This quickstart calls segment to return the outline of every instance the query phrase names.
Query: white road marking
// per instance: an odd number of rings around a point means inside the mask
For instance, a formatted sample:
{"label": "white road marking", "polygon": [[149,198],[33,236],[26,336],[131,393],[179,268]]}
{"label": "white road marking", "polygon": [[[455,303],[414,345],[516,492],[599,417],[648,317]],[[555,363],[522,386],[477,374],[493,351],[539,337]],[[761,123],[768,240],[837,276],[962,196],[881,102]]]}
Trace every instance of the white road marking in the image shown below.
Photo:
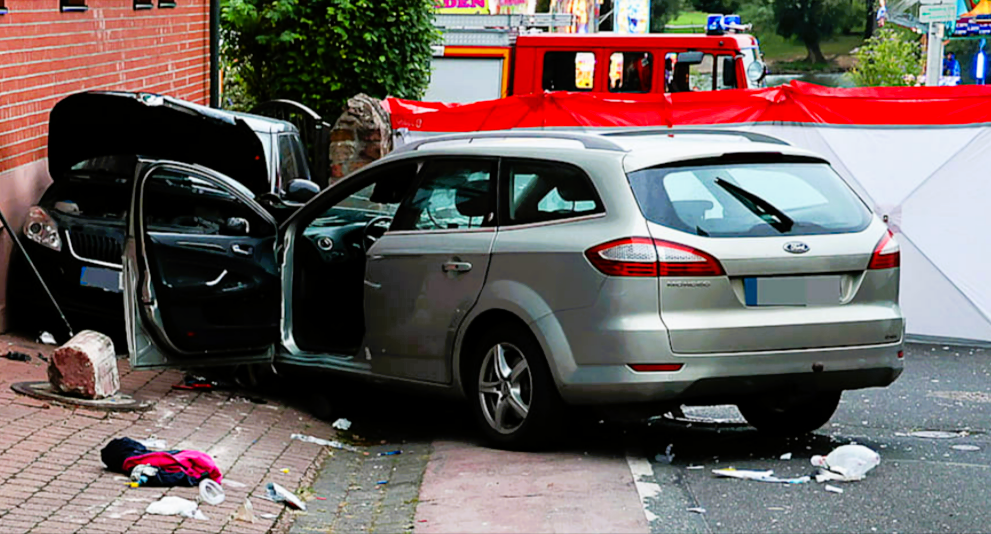
{"label": "white road marking", "polygon": [[659,517],[649,510],[650,501],[660,494],[660,487],[657,483],[649,481],[656,479],[651,464],[646,458],[640,457],[636,457],[627,453],[626,458],[639,496],[648,525],[657,520]]}

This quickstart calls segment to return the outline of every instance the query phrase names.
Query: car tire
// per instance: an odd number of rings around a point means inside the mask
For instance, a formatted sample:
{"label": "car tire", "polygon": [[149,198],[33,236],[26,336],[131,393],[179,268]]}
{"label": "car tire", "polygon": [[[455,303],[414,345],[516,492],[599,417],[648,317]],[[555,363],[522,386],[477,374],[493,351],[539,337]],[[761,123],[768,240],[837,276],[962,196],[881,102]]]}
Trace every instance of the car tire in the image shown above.
{"label": "car tire", "polygon": [[795,436],[809,433],[818,429],[827,423],[833,415],[838,406],[842,392],[823,392],[799,396],[783,397],[769,397],[738,404],[739,410],[748,423],[762,432],[785,436]]}
{"label": "car tire", "polygon": [[521,450],[538,448],[549,443],[564,416],[564,405],[559,396],[542,350],[530,331],[522,325],[502,324],[491,328],[474,343],[468,354],[470,365],[465,376],[465,385],[474,418],[486,440],[498,448]]}

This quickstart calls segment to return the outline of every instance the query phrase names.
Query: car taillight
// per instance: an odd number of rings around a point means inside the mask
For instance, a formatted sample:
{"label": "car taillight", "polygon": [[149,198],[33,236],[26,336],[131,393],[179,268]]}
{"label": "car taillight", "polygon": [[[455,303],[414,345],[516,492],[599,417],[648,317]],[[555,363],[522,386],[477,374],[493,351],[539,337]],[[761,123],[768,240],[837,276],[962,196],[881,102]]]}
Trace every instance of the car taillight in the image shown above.
{"label": "car taillight", "polygon": [[678,363],[674,364],[629,364],[628,367],[634,371],[639,372],[675,372],[681,370],[684,364]]}
{"label": "car taillight", "polygon": [[587,258],[596,268],[605,274],[612,276],[641,277],[710,276],[720,276],[725,274],[721,264],[711,255],[688,246],[661,240],[639,237],[632,237],[615,240],[595,246],[586,251]]}
{"label": "car taillight", "polygon": [[898,267],[900,266],[900,248],[890,229],[882,238],[876,246],[869,264],[868,269],[872,270],[887,269]]}

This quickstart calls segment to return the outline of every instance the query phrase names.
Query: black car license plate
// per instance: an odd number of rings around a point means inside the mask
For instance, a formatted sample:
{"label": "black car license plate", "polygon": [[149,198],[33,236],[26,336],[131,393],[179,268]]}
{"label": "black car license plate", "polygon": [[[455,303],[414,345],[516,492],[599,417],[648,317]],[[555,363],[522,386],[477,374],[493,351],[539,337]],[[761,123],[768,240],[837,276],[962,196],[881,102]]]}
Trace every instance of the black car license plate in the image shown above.
{"label": "black car license plate", "polygon": [[80,277],[80,285],[88,287],[93,287],[116,293],[122,293],[122,272],[104,268],[83,266]]}

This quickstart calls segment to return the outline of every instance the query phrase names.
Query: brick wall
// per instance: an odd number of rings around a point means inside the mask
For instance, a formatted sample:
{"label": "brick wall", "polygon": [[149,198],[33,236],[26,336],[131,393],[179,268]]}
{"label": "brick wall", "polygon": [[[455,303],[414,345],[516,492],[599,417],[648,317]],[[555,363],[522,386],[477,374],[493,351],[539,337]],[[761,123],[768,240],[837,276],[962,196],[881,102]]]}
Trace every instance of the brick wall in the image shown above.
{"label": "brick wall", "polygon": [[[56,102],[69,94],[86,90],[138,90],[165,94],[202,104],[209,102],[209,0],[174,0],[175,8],[160,7],[162,0],[143,0],[153,8],[134,10],[134,0],[72,0],[74,4],[84,3],[88,9],[80,12],[60,12],[60,0],[0,0],[7,13],[0,16],[0,208],[14,226],[19,227],[26,209],[35,202],[49,182],[46,163],[48,114]],[[5,232],[0,239],[0,332],[3,328],[7,260],[12,244]]]}

